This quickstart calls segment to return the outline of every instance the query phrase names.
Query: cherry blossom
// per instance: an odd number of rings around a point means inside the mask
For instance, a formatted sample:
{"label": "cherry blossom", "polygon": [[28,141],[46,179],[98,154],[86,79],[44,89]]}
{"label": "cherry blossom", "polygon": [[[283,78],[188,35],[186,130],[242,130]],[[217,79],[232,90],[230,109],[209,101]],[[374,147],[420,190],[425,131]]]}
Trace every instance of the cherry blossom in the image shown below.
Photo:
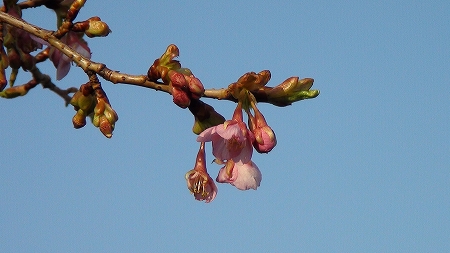
{"label": "cherry blossom", "polygon": [[209,175],[206,169],[205,156],[204,143],[202,142],[200,146],[199,152],[198,152],[194,169],[191,170],[186,173],[185,177],[187,181],[187,186],[188,188],[194,196],[196,200],[201,200],[199,201],[205,200],[206,203],[213,201],[217,194],[218,189],[215,184],[213,179]]}
{"label": "cherry blossom", "polygon": [[256,190],[260,185],[262,179],[262,175],[259,169],[256,164],[251,161],[247,163],[243,164],[236,163],[231,160],[226,162],[225,166],[221,168],[217,177],[216,181],[220,183],[229,183],[234,186],[240,190],[247,190],[252,189]]}
{"label": "cherry blossom", "polygon": [[252,144],[254,137],[253,135],[242,120],[242,110],[240,104],[238,104],[232,119],[224,122],[224,123],[207,129],[200,134],[197,139],[198,142],[212,142],[213,154],[219,161],[223,161],[232,159],[237,163],[244,164],[249,162],[251,158],[253,149]]}

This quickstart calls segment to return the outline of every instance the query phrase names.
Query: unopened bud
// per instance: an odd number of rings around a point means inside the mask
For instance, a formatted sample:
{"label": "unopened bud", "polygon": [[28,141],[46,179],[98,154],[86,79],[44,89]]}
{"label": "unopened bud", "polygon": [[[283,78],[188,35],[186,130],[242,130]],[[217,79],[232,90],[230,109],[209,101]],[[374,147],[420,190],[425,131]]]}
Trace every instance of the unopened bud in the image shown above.
{"label": "unopened bud", "polygon": [[99,127],[100,131],[104,134],[105,137],[110,138],[112,137],[112,132],[114,128],[112,124],[111,124],[105,116],[100,116],[99,121]]}
{"label": "unopened bud", "polygon": [[158,59],[157,58],[149,69],[147,75],[147,76],[149,80],[154,82],[161,78],[161,73],[158,71],[157,66],[159,66],[159,64],[160,60]]}
{"label": "unopened bud", "polygon": [[173,70],[169,70],[168,74],[167,75],[168,80],[174,88],[175,88],[187,91],[188,89],[188,83],[186,80],[184,75]]}
{"label": "unopened bud", "polygon": [[186,81],[187,79],[189,91],[191,92],[191,98],[194,99],[198,99],[203,96],[205,90],[203,85],[200,80],[193,75],[188,75],[190,76],[185,76]]}
{"label": "unopened bud", "polygon": [[109,104],[105,104],[105,107],[104,114],[108,121],[109,121],[113,126],[118,119],[118,115],[117,114],[112,108]]}
{"label": "unopened bud", "polygon": [[102,100],[98,101],[98,102],[94,109],[94,113],[97,115],[100,115],[104,113],[105,108],[105,104],[104,100]]}
{"label": "unopened bud", "polygon": [[93,17],[88,20],[89,24],[89,28],[85,30],[85,34],[89,37],[103,37],[108,35],[111,31],[109,27],[105,22],[101,21],[99,17]]}
{"label": "unopened bud", "polygon": [[237,82],[238,83],[240,88],[244,88],[250,91],[255,91],[263,87],[267,84],[271,77],[271,74],[269,70],[264,70],[256,74],[255,72],[249,72],[240,77]]}
{"label": "unopened bud", "polygon": [[72,120],[73,124],[75,129],[78,129],[84,127],[86,124],[86,115],[83,110],[78,110],[74,116]]}
{"label": "unopened bud", "polygon": [[256,151],[260,153],[267,153],[269,152],[276,146],[277,142],[275,134],[272,129],[268,126],[267,125],[260,128],[257,128],[252,131],[253,135],[254,133],[255,140],[253,143],[253,145]]}
{"label": "unopened bud", "polygon": [[178,88],[174,87],[172,87],[172,90],[173,102],[180,107],[184,109],[188,107],[189,106],[191,101],[186,91],[184,91]]}
{"label": "unopened bud", "polygon": [[0,92],[0,97],[7,98],[15,98],[21,96],[23,96],[27,94],[28,90],[25,85],[19,85],[21,86],[16,86],[8,88]]}
{"label": "unopened bud", "polygon": [[311,78],[305,78],[298,81],[299,77],[292,77],[287,79],[282,83],[275,87],[270,89],[271,90],[266,91],[267,96],[270,103],[280,106],[286,106],[291,104],[294,102],[304,99],[313,98],[319,95],[319,90],[308,90],[312,87],[314,80]]}
{"label": "unopened bud", "polygon": [[78,100],[78,104],[79,108],[86,112],[88,114],[92,112],[96,104],[96,97],[92,95],[84,96],[83,94]]}
{"label": "unopened bud", "polygon": [[83,84],[80,88],[73,96],[70,102],[71,106],[72,104],[76,110],[80,109],[84,111],[87,115],[93,112],[95,107],[96,107],[97,101],[97,100],[94,94],[91,86],[87,84]]}
{"label": "unopened bud", "polygon": [[259,110],[256,105],[256,103],[251,103],[251,105],[255,115],[253,116],[249,113],[249,127],[255,138],[252,144],[257,152],[262,153],[267,153],[271,151],[275,147],[277,143],[276,137],[274,131],[268,125],[263,115]]}

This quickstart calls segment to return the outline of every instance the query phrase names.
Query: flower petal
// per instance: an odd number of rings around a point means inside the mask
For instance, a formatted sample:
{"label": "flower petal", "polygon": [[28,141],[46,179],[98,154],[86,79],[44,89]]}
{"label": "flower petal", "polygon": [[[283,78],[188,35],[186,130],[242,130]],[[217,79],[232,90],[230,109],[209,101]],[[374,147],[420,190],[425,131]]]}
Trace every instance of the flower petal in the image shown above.
{"label": "flower petal", "polygon": [[212,127],[208,128],[199,134],[197,138],[197,142],[208,142],[212,140],[212,136],[215,131],[215,127]]}
{"label": "flower petal", "polygon": [[260,183],[262,179],[262,175],[259,169],[256,165],[255,163],[251,162],[246,164],[241,165],[237,164],[235,165],[234,170],[237,170],[238,175],[235,181],[230,184],[234,185],[237,188],[241,190],[247,190],[252,189],[256,190],[260,185]]}
{"label": "flower petal", "polygon": [[56,78],[57,80],[61,80],[62,79],[67,75],[69,71],[71,66],[70,65],[70,61],[60,60],[57,67]]}
{"label": "flower petal", "polygon": [[249,139],[245,143],[245,145],[240,152],[240,153],[235,156],[234,156],[229,159],[233,159],[233,161],[240,164],[240,165],[248,163],[251,159],[253,150],[253,147]]}

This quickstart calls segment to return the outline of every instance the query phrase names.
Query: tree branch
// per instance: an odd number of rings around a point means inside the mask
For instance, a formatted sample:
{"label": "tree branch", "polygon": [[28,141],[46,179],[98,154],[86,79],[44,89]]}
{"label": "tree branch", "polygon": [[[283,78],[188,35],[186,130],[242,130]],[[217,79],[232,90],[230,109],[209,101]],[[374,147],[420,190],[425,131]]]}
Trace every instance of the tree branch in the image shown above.
{"label": "tree branch", "polygon": [[[8,24],[25,31],[47,42],[68,57],[86,72],[93,71],[103,78],[115,84],[128,84],[148,88],[165,92],[171,94],[170,86],[156,80],[156,82],[150,81],[146,75],[131,75],[107,68],[105,64],[95,62],[85,57],[67,45],[62,42],[55,36],[55,32],[46,30],[28,23],[21,19],[12,16],[6,13],[0,11],[0,20]],[[284,106],[289,105],[293,102],[306,98],[311,98],[315,97],[320,93],[317,91],[313,91],[300,96],[302,98],[285,103],[279,103],[278,101],[274,101],[269,97],[267,92],[273,89],[273,87],[264,87],[259,90],[252,92],[258,102],[266,102],[278,106]],[[202,97],[222,100],[237,101],[232,95],[228,88],[224,88],[220,89],[206,89]],[[304,80],[310,82],[312,86],[313,79],[309,78],[303,79]]]}

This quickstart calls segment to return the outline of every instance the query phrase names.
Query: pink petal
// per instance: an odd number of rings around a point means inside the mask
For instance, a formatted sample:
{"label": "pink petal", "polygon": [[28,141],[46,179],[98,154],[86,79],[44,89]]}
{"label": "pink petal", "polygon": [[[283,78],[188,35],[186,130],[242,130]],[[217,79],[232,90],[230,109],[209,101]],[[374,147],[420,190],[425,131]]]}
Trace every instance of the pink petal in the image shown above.
{"label": "pink petal", "polygon": [[198,135],[197,140],[197,142],[208,142],[212,140],[212,136],[215,131],[215,127],[212,127],[208,128]]}
{"label": "pink petal", "polygon": [[217,159],[222,160],[227,160],[232,158],[233,156],[228,149],[226,144],[227,144],[226,140],[222,139],[219,135],[213,135],[212,140],[213,154]]}
{"label": "pink petal", "polygon": [[235,181],[230,184],[234,185],[237,188],[241,190],[247,190],[252,189],[256,190],[260,185],[260,183],[262,179],[262,175],[259,169],[256,165],[255,163],[251,162],[249,163],[241,165],[238,164],[237,163],[233,169],[237,171],[238,175]]}
{"label": "pink petal", "polygon": [[239,138],[240,141],[242,138],[242,132],[238,125],[235,123],[229,123],[225,129],[224,124],[220,125],[217,126],[217,134],[218,134],[223,138],[228,140],[229,139],[233,138],[234,136]]}
{"label": "pink petal", "polygon": [[70,61],[68,61],[60,60],[57,67],[56,79],[59,80],[60,80],[65,77],[68,73],[70,69]]}
{"label": "pink petal", "polygon": [[75,49],[76,51],[86,58],[90,59],[91,58],[91,54],[89,48],[86,49],[83,45],[78,44],[76,48]]}
{"label": "pink petal", "polygon": [[240,164],[240,165],[248,163],[251,159],[253,150],[253,147],[250,141],[251,140],[247,140],[244,147],[240,152],[239,154],[231,158],[235,162]]}

